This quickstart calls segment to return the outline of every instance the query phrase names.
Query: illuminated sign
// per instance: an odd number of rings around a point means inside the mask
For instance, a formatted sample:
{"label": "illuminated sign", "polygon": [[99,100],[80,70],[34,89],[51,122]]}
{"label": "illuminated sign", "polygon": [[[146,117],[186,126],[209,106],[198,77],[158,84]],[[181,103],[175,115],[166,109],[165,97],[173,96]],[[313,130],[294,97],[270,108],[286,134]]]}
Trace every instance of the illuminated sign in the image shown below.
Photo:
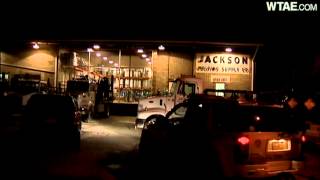
{"label": "illuminated sign", "polygon": [[217,82],[220,83],[218,82],[225,83],[230,83],[230,76],[225,76],[211,75],[211,82]]}
{"label": "illuminated sign", "polygon": [[206,54],[202,53],[204,54],[196,54],[196,73],[212,73],[233,74],[245,74],[249,75],[250,71],[251,60],[250,59],[248,55],[226,54],[223,53],[219,54],[212,53],[210,54]]}

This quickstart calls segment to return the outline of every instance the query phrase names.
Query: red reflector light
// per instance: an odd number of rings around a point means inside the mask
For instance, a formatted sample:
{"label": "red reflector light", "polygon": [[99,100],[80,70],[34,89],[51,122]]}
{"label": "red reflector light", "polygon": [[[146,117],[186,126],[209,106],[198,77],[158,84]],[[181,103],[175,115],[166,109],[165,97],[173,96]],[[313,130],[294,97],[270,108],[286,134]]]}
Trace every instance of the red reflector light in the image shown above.
{"label": "red reflector light", "polygon": [[306,142],[306,138],[303,134],[301,137],[301,141],[304,142]]}
{"label": "red reflector light", "polygon": [[245,145],[249,144],[250,141],[248,137],[245,137],[243,136],[238,138],[238,142],[243,145]]}

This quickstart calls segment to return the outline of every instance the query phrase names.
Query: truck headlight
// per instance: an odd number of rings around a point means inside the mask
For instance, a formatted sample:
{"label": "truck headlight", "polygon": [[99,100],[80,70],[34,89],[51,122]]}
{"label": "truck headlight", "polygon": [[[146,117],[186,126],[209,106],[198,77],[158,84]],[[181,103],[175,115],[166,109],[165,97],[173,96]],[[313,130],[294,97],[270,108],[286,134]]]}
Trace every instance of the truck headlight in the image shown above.
{"label": "truck headlight", "polygon": [[149,129],[155,126],[156,126],[156,119],[151,119],[153,120],[150,120],[144,123],[144,125],[143,129]]}

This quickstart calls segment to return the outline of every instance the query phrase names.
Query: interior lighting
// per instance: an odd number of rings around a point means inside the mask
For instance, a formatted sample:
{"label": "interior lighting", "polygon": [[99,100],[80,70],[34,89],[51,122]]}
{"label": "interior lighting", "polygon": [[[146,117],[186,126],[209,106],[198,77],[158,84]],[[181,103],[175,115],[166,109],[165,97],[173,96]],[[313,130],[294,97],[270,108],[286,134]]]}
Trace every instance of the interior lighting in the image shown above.
{"label": "interior lighting", "polygon": [[100,49],[100,46],[96,44],[97,45],[95,45],[92,47],[96,50]]}
{"label": "interior lighting", "polygon": [[226,48],[225,51],[228,52],[232,52],[232,48]]}
{"label": "interior lighting", "polygon": [[161,45],[157,48],[160,50],[165,50],[165,47],[162,45]]}
{"label": "interior lighting", "polygon": [[33,46],[34,49],[39,49],[40,48],[38,44],[39,43],[34,43]]}

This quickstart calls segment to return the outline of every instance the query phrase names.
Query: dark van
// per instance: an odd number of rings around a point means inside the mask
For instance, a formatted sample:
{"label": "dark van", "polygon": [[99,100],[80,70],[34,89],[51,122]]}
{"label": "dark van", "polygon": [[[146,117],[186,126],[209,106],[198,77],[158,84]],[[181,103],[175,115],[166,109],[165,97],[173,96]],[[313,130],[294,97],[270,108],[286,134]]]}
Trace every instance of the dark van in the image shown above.
{"label": "dark van", "polygon": [[28,142],[32,142],[36,147],[40,147],[69,148],[79,148],[80,144],[80,139],[81,117],[79,112],[77,108],[77,105],[71,96],[58,95],[40,94],[32,95],[27,104],[25,110],[25,120],[23,129],[23,133]]}

